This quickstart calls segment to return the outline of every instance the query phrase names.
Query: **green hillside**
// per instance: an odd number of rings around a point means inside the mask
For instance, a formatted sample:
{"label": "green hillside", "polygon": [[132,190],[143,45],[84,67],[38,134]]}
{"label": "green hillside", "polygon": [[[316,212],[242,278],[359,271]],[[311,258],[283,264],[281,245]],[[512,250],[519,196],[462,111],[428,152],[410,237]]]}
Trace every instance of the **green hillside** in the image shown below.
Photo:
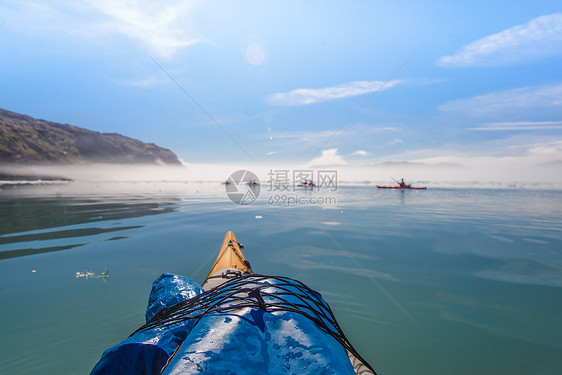
{"label": "green hillside", "polygon": [[173,152],[150,143],[146,143],[114,133],[100,133],[73,126],[54,123],[0,109],[0,163],[32,165],[58,164],[95,163],[157,164],[181,165],[179,159]]}

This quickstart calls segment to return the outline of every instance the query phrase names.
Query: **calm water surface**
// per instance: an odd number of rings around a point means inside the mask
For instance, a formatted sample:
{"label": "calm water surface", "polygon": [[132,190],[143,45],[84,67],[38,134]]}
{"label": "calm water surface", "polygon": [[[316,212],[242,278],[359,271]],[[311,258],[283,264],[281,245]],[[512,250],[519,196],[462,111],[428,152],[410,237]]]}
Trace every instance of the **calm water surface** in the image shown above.
{"label": "calm water surface", "polygon": [[[509,189],[430,189],[426,191],[379,191],[372,185],[339,187],[336,192],[294,192],[308,200],[319,195],[337,198],[336,204],[272,205],[271,192],[263,191],[258,201],[245,207],[232,204],[219,184],[190,183],[74,184],[59,186],[1,187],[0,202],[0,374],[88,374],[104,350],[123,339],[142,324],[151,283],[163,272],[181,273],[201,282],[213,262],[225,232],[231,229],[245,246],[244,252],[256,272],[297,278],[323,294],[352,343],[380,374],[559,374],[562,366],[562,191]],[[89,269],[98,274],[108,267],[109,280],[76,278],[75,273]]]}

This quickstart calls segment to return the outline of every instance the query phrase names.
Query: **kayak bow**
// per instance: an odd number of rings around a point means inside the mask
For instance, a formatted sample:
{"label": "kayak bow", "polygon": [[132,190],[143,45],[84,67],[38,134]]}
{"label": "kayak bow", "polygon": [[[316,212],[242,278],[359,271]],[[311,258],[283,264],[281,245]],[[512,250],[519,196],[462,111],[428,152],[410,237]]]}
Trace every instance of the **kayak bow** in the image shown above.
{"label": "kayak bow", "polygon": [[233,232],[229,231],[226,234],[218,255],[213,265],[202,286],[203,290],[209,290],[218,286],[225,282],[226,280],[246,274],[247,275],[253,274],[250,264],[245,258],[241,250],[243,246],[237,242],[236,238]]}
{"label": "kayak bow", "polygon": [[167,273],[159,277],[153,284],[146,313],[146,323],[122,342],[106,350],[90,375],[182,375],[199,373],[208,374],[294,374],[305,375],[319,374],[376,375],[373,369],[356,351],[345,336],[329,307],[320,294],[298,281],[285,277],[254,274],[233,233],[227,232],[218,255],[202,287],[187,277]]}

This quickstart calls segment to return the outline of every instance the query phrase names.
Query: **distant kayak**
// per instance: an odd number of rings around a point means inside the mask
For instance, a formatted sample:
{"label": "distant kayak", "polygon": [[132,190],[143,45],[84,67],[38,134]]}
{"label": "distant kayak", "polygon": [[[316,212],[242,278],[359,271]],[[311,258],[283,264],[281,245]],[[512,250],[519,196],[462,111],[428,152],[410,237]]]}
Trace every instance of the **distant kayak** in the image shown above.
{"label": "distant kayak", "polygon": [[303,182],[298,184],[297,186],[300,187],[315,187],[316,185],[311,181],[309,182]]}
{"label": "distant kayak", "polygon": [[387,186],[375,185],[380,189],[391,189],[410,190],[424,190],[428,188],[426,187],[419,187],[403,186],[405,187],[399,186]]}
{"label": "distant kayak", "polygon": [[173,274],[163,274],[153,284],[146,313],[146,323],[125,340],[113,347],[106,350],[90,375],[112,374],[117,375],[200,374],[323,374],[376,375],[375,371],[356,351],[345,336],[329,307],[320,294],[298,281],[284,277],[254,274],[242,251],[242,247],[232,232],[227,232],[218,255],[202,286],[187,277]]}

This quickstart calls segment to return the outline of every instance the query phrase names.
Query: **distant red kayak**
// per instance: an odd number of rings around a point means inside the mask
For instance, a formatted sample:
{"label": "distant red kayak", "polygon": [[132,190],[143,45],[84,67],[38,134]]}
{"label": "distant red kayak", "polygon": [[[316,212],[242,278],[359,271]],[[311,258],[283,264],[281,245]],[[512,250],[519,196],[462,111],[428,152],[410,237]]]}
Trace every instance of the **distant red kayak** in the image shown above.
{"label": "distant red kayak", "polygon": [[376,184],[377,188],[384,189],[390,189],[409,190],[424,190],[427,188],[425,187],[410,187],[392,186],[385,186],[377,185]]}

